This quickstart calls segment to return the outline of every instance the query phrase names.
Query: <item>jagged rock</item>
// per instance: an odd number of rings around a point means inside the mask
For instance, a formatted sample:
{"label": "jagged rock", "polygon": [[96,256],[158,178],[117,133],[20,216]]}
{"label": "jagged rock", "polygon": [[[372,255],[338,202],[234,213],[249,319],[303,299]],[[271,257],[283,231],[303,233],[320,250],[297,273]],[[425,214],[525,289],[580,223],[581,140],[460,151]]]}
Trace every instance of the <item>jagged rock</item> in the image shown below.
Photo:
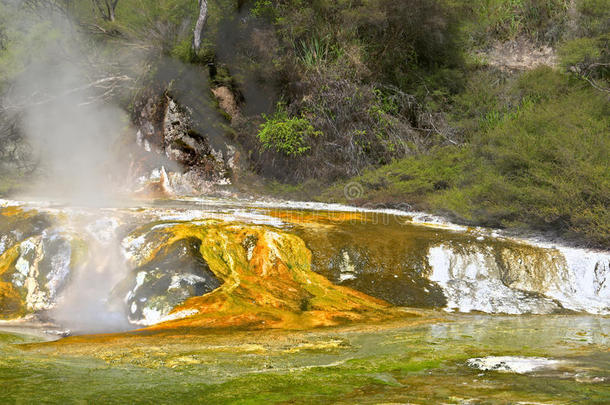
{"label": "jagged rock", "polygon": [[[160,97],[149,96],[146,100],[136,105],[138,112],[134,121],[138,127],[136,139],[138,145],[146,151],[159,153],[169,160],[177,163],[176,167],[170,168],[166,166],[168,182],[173,194],[201,194],[211,191],[215,186],[230,184],[232,171],[237,167],[238,155],[236,148],[231,145],[227,145],[227,153],[212,148],[207,137],[196,130],[192,117],[192,112],[187,106],[182,106],[167,93]],[[155,186],[151,183],[157,183],[159,176],[155,174],[160,170],[159,160],[151,156],[149,165],[144,164],[139,174],[140,178],[139,183],[143,188],[142,192],[146,195],[148,189]]]}
{"label": "jagged rock", "polygon": [[162,95],[156,94],[151,91],[135,103],[135,113],[132,119],[137,128],[136,139],[138,145],[148,152],[154,151],[158,153],[162,153],[163,137],[163,131],[162,124],[165,113],[166,105],[166,98]]}

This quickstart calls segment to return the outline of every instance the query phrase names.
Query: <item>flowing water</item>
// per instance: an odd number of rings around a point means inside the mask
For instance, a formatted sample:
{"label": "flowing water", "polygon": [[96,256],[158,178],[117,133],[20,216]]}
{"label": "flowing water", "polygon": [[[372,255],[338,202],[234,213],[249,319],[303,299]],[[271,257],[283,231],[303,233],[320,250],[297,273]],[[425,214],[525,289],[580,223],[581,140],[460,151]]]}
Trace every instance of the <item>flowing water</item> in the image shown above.
{"label": "flowing water", "polygon": [[[546,242],[514,239],[494,230],[456,226],[424,214],[307,203],[213,199],[186,199],[151,202],[130,202],[109,208],[69,207],[53,203],[0,201],[0,330],[0,397],[10,402],[68,401],[155,402],[222,403],[226,402],[473,403],[606,403],[610,400],[610,252],[571,248]],[[48,342],[66,334],[81,335]],[[115,335],[86,335],[120,331]]]}

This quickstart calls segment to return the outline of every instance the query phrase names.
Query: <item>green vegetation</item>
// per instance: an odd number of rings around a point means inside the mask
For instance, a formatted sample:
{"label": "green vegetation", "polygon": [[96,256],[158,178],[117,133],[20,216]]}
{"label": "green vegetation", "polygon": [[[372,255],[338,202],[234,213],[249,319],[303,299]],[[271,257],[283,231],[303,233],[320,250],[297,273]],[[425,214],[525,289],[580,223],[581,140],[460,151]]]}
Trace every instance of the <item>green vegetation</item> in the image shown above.
{"label": "green vegetation", "polygon": [[[281,73],[290,81],[302,83],[296,92],[289,86],[281,89],[282,98],[292,101],[286,107],[296,116],[303,112],[320,135],[308,143],[309,156],[292,155],[264,161],[275,165],[278,178],[295,186],[273,187],[276,192],[310,197],[312,187],[298,187],[305,182],[317,181],[320,188],[339,180],[318,198],[345,201],[342,185],[354,181],[362,183],[366,192],[356,203],[406,204],[445,215],[464,223],[555,234],[587,245],[606,246],[610,243],[610,204],[608,166],[610,151],[607,90],[610,76],[608,45],[608,8],[597,0],[502,0],[411,2],[370,1],[366,2],[282,2],[256,1],[252,14],[273,24],[283,56]],[[497,70],[479,62],[472,52],[507,41],[553,46],[557,51],[558,67],[542,67],[529,72]],[[293,168],[287,178],[284,167]],[[274,171],[263,167],[265,175]]]}
{"label": "green vegetation", "polygon": [[288,156],[300,156],[310,151],[309,140],[321,134],[321,132],[315,130],[305,117],[292,117],[291,119],[280,104],[277,110],[273,116],[268,117],[264,115],[265,123],[261,124],[258,138],[265,149],[271,149]]}
{"label": "green vegetation", "polygon": [[[432,326],[377,329],[326,330],[301,333],[269,333],[151,336],[150,340],[134,338],[120,344],[113,343],[117,336],[105,343],[79,343],[71,345],[36,345],[26,350],[12,344],[27,343],[27,339],[0,333],[0,400],[7,403],[56,402],[150,403],[155,402],[222,404],[295,403],[430,403],[461,403],[465,397],[492,405],[510,402],[549,403],[564,401],[579,403],[607,403],[610,393],[607,384],[592,378],[608,378],[606,340],[603,336],[604,320],[582,317],[556,317],[482,318],[466,316],[449,324],[442,323]],[[542,356],[568,360],[567,365],[559,370],[530,375],[495,372],[483,372],[466,366],[465,359],[488,355]],[[588,337],[580,342],[575,336]],[[572,344],[568,347],[564,344],[567,338]],[[110,354],[102,360],[99,356]]]}
{"label": "green vegetation", "polygon": [[553,43],[562,37],[568,17],[567,12],[570,6],[570,0],[478,0],[466,2],[458,0],[451,0],[452,6],[460,8],[462,15],[467,17],[463,28],[471,45],[478,46],[490,45],[494,41],[514,40],[521,36],[525,36],[534,40]]}
{"label": "green vegetation", "polygon": [[[447,214],[466,223],[520,229],[534,229],[558,233],[564,236],[602,246],[610,244],[610,179],[608,175],[608,157],[610,153],[610,121],[607,101],[604,95],[593,91],[587,85],[547,68],[539,68],[518,78],[505,93],[518,93],[514,108],[508,110],[493,103],[479,106],[482,110],[479,118],[463,119],[462,126],[478,128],[464,146],[436,148],[427,154],[401,160],[355,179],[365,186],[365,199],[380,202],[411,202],[423,209]],[[469,97],[479,98],[480,82],[474,86],[471,94],[465,93],[460,101],[468,106]],[[339,194],[339,186],[334,193]]]}
{"label": "green vegetation", "polygon": [[[169,59],[177,60],[206,75],[208,62],[215,66],[211,86],[227,86],[242,110],[228,132],[247,152],[247,166],[265,180],[264,188],[280,195],[342,199],[342,185],[354,179],[368,186],[360,202],[407,203],[467,223],[555,233],[593,246],[608,245],[608,90],[610,86],[610,12],[605,0],[411,0],[407,1],[377,0],[293,0],[209,1],[209,12],[200,52],[192,50],[192,31],[198,9],[195,0],[119,0],[113,22],[84,2],[42,0],[38,3],[56,4],[69,16],[102,60],[110,55],[123,63],[133,52],[147,55],[139,66],[118,67],[136,72],[137,94],[146,94],[147,79],[155,75],[171,81],[175,78],[158,66]],[[34,30],[10,23],[26,12],[3,3],[0,15],[0,85],[11,82],[46,43],[61,35],[61,27],[49,27],[50,21],[40,17]],[[508,42],[518,54],[522,47],[552,46],[556,57],[542,62],[552,66],[527,72],[506,68],[492,50]],[[227,126],[221,115],[204,124],[213,128]],[[133,94],[121,98],[121,105],[133,108]],[[2,126],[2,134],[13,131],[12,126]]]}

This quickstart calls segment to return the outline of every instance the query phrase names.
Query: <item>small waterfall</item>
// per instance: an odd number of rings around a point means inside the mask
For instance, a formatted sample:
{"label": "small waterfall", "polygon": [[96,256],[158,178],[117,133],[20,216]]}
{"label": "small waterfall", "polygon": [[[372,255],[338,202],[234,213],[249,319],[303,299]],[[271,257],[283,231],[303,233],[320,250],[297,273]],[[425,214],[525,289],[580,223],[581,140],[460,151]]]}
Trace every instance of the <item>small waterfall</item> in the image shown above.
{"label": "small waterfall", "polygon": [[480,311],[490,313],[520,314],[525,313],[541,314],[556,312],[563,309],[600,314],[610,314],[610,253],[571,248],[549,248],[518,244],[510,246],[499,244],[464,246],[442,243],[429,248],[428,259],[431,270],[430,279],[440,285],[448,299],[447,308],[461,312]]}

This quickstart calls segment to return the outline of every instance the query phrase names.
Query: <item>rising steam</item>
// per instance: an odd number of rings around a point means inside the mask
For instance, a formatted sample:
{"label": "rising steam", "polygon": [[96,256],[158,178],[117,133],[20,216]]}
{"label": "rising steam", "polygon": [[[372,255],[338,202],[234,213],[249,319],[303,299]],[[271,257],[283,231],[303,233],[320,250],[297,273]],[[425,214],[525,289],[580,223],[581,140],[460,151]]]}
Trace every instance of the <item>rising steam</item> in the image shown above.
{"label": "rising steam", "polygon": [[[10,99],[18,112],[22,130],[37,160],[37,180],[33,180],[27,195],[39,198],[52,199],[70,205],[99,207],[111,203],[115,198],[127,168],[116,155],[117,140],[129,123],[126,113],[111,101],[116,86],[127,81],[126,77],[104,70],[109,66],[117,66],[116,61],[104,61],[90,48],[65,15],[48,10],[48,15],[27,15],[19,24],[44,27],[38,52],[10,89]],[[112,230],[91,226],[91,220],[84,222],[70,219],[68,227],[87,239],[87,258],[84,265],[72,269],[71,282],[50,316],[62,326],[80,332],[97,332],[123,330],[129,327],[123,307],[112,306],[108,299],[113,287],[127,275],[127,268],[120,253],[119,244],[113,223],[99,217],[92,223],[106,223]]]}
{"label": "rising steam", "polygon": [[[107,201],[116,189],[116,174],[123,168],[113,152],[113,148],[121,131],[128,123],[127,116],[121,109],[107,101],[104,92],[121,79],[102,71],[106,63],[93,56],[82,46],[86,42],[78,37],[78,33],[64,15],[50,12],[46,35],[55,39],[42,41],[42,48],[11,89],[11,98],[20,104],[21,127],[37,161],[40,180],[32,185],[30,194],[55,197],[73,203],[98,205]],[[40,25],[40,20],[30,22]]]}
{"label": "rising steam", "polygon": [[93,222],[89,219],[73,219],[69,222],[71,227],[81,232],[86,238],[88,250],[87,259],[83,265],[72,269],[71,282],[55,308],[50,314],[53,320],[65,328],[69,329],[74,333],[90,333],[113,332],[130,329],[125,306],[119,297],[114,297],[111,293],[115,286],[123,280],[128,270],[118,242],[116,231],[118,224],[117,220],[113,218],[97,218]]}

